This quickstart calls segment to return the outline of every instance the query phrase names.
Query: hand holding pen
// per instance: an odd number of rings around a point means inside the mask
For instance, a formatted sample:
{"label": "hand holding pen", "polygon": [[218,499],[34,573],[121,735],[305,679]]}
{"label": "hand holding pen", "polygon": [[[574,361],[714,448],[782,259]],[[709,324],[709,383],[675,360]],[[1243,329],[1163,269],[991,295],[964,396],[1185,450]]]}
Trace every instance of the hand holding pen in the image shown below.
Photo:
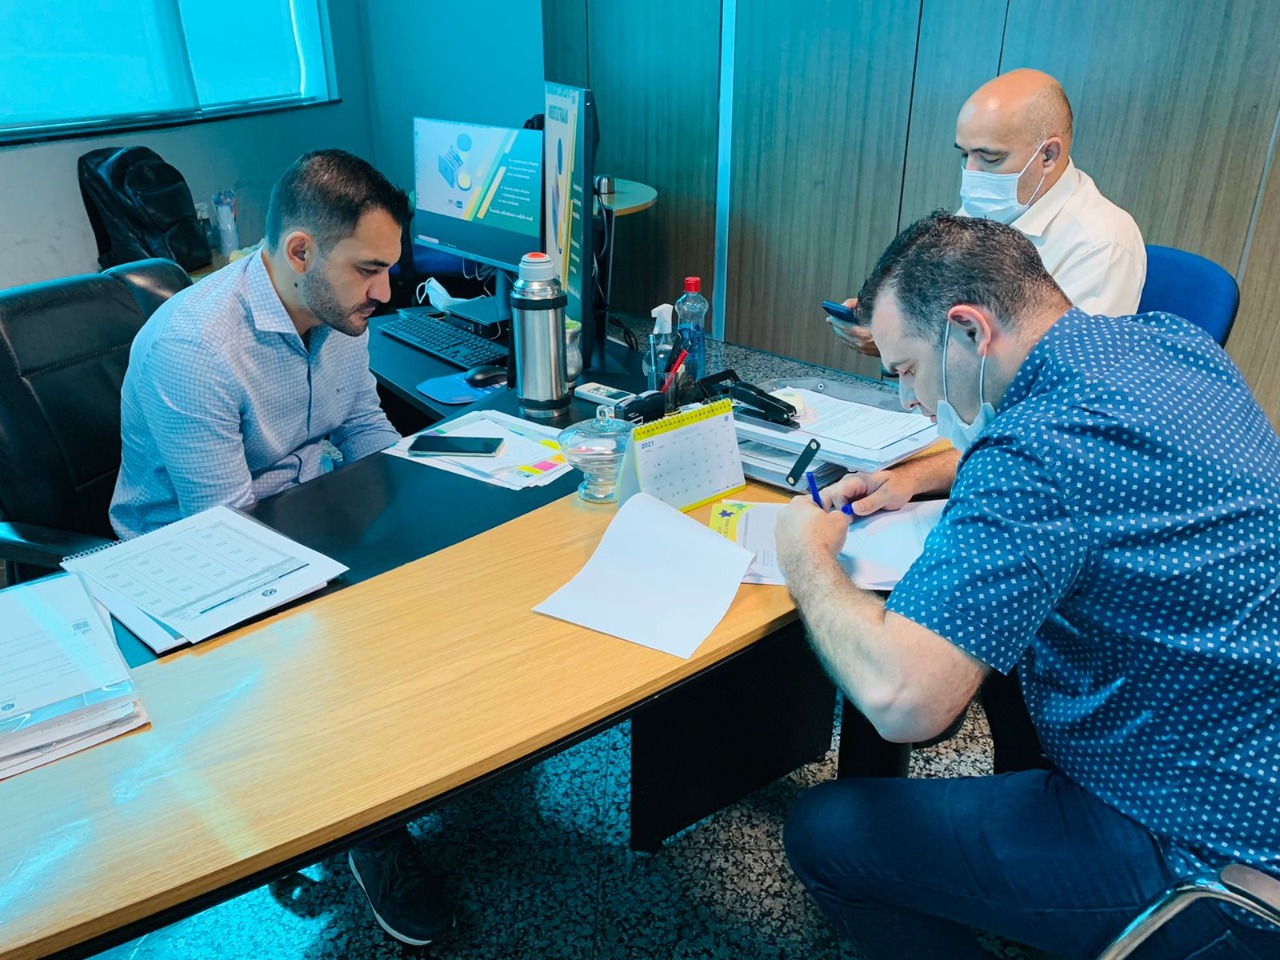
{"label": "hand holding pen", "polygon": [[[816,505],[825,512],[829,512],[820,495],[815,476],[814,471],[806,471],[806,478],[811,496]],[[848,516],[853,516],[853,511],[851,505],[847,503],[841,508],[841,512]]]}

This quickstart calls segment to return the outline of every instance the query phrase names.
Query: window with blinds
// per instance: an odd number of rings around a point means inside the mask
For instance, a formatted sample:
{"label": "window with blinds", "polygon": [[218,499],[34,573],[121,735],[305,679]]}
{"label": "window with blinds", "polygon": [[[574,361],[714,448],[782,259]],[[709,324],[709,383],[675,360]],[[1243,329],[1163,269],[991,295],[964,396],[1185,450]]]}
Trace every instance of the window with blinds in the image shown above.
{"label": "window with blinds", "polygon": [[185,122],[329,101],[338,97],[332,74],[326,0],[73,0],[48,5],[22,0],[0,0],[0,144]]}

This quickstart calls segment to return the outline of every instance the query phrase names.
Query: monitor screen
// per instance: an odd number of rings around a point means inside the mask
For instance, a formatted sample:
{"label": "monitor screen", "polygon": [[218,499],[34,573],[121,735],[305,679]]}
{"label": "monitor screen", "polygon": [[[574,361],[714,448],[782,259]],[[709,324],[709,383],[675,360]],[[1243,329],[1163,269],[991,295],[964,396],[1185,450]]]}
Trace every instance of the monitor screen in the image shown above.
{"label": "monitor screen", "polygon": [[524,253],[542,250],[542,131],[495,127],[422,118],[414,118],[415,206],[414,241],[514,273]]}

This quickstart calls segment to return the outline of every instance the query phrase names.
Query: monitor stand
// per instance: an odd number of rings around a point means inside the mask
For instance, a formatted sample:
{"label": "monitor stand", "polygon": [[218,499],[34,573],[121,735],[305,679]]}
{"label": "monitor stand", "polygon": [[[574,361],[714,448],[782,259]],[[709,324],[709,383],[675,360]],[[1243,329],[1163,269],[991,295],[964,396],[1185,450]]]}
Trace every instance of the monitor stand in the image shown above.
{"label": "monitor stand", "polygon": [[447,308],[447,312],[465,320],[478,327],[492,327],[505,321],[509,323],[511,319],[511,305],[512,275],[505,270],[497,269],[495,276],[495,294],[452,303]]}

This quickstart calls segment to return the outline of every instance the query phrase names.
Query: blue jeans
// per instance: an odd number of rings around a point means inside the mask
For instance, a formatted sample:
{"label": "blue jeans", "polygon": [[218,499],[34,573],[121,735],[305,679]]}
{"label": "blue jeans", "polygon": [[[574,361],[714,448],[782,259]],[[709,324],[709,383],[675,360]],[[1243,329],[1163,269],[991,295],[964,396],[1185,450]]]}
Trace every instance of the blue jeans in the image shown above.
{"label": "blue jeans", "polygon": [[[820,785],[799,799],[785,826],[785,846],[792,867],[838,930],[872,960],[910,958],[914,960],[992,960],[975,940],[976,928],[1064,957],[1092,958],[1173,879],[1150,832],[1087,793],[1057,770],[1033,770],[987,777],[950,779],[853,778]],[[1140,949],[1134,959],[1280,958],[1280,933],[1254,928],[1212,902],[1201,901],[1178,915]]]}

